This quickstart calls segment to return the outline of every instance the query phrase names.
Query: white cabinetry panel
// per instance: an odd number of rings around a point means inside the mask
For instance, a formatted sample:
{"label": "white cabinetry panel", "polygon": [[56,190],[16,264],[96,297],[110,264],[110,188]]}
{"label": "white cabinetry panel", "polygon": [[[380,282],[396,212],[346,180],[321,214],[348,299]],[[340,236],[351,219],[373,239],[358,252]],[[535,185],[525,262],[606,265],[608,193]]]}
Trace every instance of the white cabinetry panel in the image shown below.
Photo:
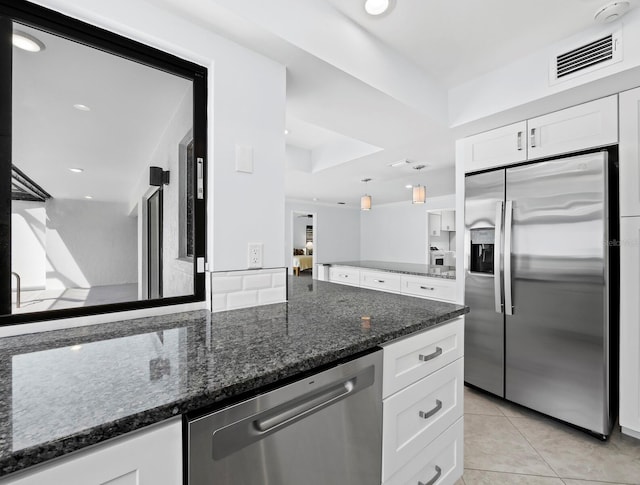
{"label": "white cabinetry panel", "polygon": [[366,270],[360,270],[360,286],[364,288],[368,288],[398,293],[400,292],[401,284],[401,278],[399,273],[381,272]]}
{"label": "white cabinetry panel", "polygon": [[464,444],[463,427],[463,420],[461,417],[455,424],[448,429],[434,442],[421,451],[386,481],[383,485],[411,485],[432,483],[439,485],[454,485],[459,478],[463,465],[463,448]]}
{"label": "white cabinetry panel", "polygon": [[548,157],[569,152],[614,144],[618,141],[617,95],[614,95],[565,109],[528,120],[528,160]]}
{"label": "white cabinetry panel", "polygon": [[623,217],[621,221],[620,233],[621,237],[620,298],[620,405],[619,423],[624,433],[640,438],[640,217]]}
{"label": "white cabinetry panel", "polygon": [[45,484],[84,485],[174,485],[182,483],[182,422],[180,417],[95,446],[34,469],[0,481],[1,485],[41,485]]}
{"label": "white cabinetry panel", "polygon": [[620,134],[619,157],[620,195],[620,216],[640,216],[640,87],[620,94]]}
{"label": "white cabinetry panel", "polygon": [[450,301],[454,301],[456,294],[456,285],[455,280],[451,280],[443,278],[433,278],[408,275],[403,275],[401,279],[401,290],[402,294],[427,298]]}
{"label": "white cabinetry panel", "polygon": [[463,381],[463,360],[459,359],[454,362],[413,384],[384,400],[383,407],[383,482],[389,478],[450,426],[456,422],[463,413],[462,403]]}
{"label": "white cabinetry panel", "polygon": [[465,173],[488,169],[527,160],[526,122],[523,121],[472,136],[458,141],[462,144],[457,151],[463,162]]}
{"label": "white cabinetry panel", "polygon": [[352,267],[340,266],[331,266],[329,269],[329,281],[349,285],[356,286],[360,286],[360,273],[358,269]]}

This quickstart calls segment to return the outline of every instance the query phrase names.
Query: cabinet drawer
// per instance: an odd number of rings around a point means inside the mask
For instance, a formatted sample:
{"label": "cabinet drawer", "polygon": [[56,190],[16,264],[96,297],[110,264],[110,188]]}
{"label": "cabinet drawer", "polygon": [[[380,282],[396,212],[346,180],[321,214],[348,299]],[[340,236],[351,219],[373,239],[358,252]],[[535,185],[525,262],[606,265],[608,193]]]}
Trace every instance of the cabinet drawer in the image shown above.
{"label": "cabinet drawer", "polygon": [[444,431],[463,415],[463,402],[462,398],[464,374],[463,359],[459,359],[454,362],[393,395],[383,401],[383,481],[389,478],[413,457],[438,437]]}
{"label": "cabinet drawer", "polygon": [[464,451],[463,418],[461,418],[450,427],[433,443],[422,450],[405,465],[387,480],[383,485],[411,485],[432,483],[436,485],[452,485],[463,475],[463,455]]}
{"label": "cabinet drawer", "polygon": [[401,280],[400,274],[396,274],[388,272],[360,271],[360,286],[362,287],[375,289],[392,292],[400,292]]}
{"label": "cabinet drawer", "polygon": [[383,397],[386,397],[413,383],[461,357],[464,349],[464,317],[459,317],[449,323],[431,329],[421,333],[389,344],[383,347],[384,364],[383,369]]}
{"label": "cabinet drawer", "polygon": [[337,266],[333,266],[329,268],[329,280],[333,282],[356,286],[359,286],[360,282],[359,281],[359,270],[354,268],[349,267]]}
{"label": "cabinet drawer", "polygon": [[402,294],[451,301],[455,301],[456,291],[455,280],[450,281],[443,278],[430,278],[415,276],[402,276],[401,283],[401,290]]}

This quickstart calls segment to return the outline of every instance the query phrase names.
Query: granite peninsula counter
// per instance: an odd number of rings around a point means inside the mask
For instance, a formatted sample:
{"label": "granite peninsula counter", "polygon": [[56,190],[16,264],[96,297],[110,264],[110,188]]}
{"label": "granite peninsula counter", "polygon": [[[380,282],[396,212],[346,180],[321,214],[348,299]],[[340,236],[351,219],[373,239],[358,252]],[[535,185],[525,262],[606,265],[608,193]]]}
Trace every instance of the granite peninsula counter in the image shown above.
{"label": "granite peninsula counter", "polygon": [[[299,278],[289,278],[289,302],[211,314],[206,311],[181,313],[4,338],[0,340],[0,477],[8,474],[173,417],[205,408],[351,356],[397,338],[432,327],[464,314],[468,309],[463,306]],[[362,316],[371,317],[370,327],[362,325]]]}
{"label": "granite peninsula counter", "polygon": [[363,260],[365,261],[351,261],[324,263],[321,264],[329,267],[334,266],[341,266],[395,273],[436,278],[453,279],[454,281],[456,277],[455,270],[455,266],[445,266],[409,263]]}

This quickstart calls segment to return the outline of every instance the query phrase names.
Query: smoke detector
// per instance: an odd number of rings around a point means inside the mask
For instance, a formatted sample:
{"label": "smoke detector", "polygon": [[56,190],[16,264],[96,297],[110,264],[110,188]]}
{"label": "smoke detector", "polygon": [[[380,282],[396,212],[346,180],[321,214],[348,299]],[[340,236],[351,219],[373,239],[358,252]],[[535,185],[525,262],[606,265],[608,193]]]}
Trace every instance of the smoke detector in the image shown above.
{"label": "smoke detector", "polygon": [[599,9],[594,16],[594,20],[598,23],[609,23],[613,22],[617,20],[623,16],[629,11],[630,7],[630,3],[627,1],[621,1],[609,4]]}

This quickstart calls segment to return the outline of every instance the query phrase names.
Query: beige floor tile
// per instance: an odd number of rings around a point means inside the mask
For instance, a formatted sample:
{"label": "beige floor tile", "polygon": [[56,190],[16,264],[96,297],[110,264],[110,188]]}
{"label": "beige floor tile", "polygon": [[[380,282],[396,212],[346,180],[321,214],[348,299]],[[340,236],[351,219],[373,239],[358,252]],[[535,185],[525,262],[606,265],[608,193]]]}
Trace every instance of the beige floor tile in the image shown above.
{"label": "beige floor tile", "polygon": [[464,474],[465,484],[468,485],[563,485],[563,481],[558,478],[506,473],[493,472],[478,470],[465,469]]}
{"label": "beige floor tile", "polygon": [[466,387],[464,388],[464,413],[467,414],[493,415],[500,416],[504,416],[499,407],[499,398],[494,398],[479,391]]}
{"label": "beige floor tile", "polygon": [[501,400],[497,405],[503,414],[508,417],[537,417],[542,416],[535,411],[529,409],[514,403],[509,402],[507,401]]}
{"label": "beige floor tile", "polygon": [[460,479],[456,481],[454,485],[465,485],[465,483],[463,479],[464,478],[460,478]]}
{"label": "beige floor tile", "polygon": [[567,479],[563,479],[564,483],[567,485],[626,485],[624,484],[617,483],[611,482],[599,482],[593,481],[579,480]]}
{"label": "beige floor tile", "polygon": [[499,416],[468,414],[465,418],[465,440],[464,451],[465,455],[464,464],[465,468],[479,470],[538,475],[555,477],[557,476],[513,425],[507,417]]}
{"label": "beige floor tile", "polygon": [[608,442],[602,442],[584,433],[552,420],[541,418],[512,418],[510,420],[561,478],[632,484],[640,484],[640,441],[620,434],[618,430],[614,431]]}

